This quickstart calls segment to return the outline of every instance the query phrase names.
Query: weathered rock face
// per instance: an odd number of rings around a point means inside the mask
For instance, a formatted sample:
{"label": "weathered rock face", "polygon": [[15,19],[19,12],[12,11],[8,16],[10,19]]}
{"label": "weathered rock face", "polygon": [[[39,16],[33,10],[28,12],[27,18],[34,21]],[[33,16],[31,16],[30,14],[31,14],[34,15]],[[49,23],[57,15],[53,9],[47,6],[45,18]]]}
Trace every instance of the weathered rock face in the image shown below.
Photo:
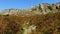
{"label": "weathered rock face", "polygon": [[40,4],[37,6],[32,7],[26,10],[27,9],[20,10],[22,9],[9,9],[1,11],[0,15],[28,15],[41,14],[46,14],[52,11],[53,10],[59,10],[60,8],[60,3],[51,4],[47,4],[41,3],[43,4]]}
{"label": "weathered rock face", "polygon": [[16,15],[21,12],[19,11],[21,10],[17,10],[13,9],[15,10],[11,9],[6,9],[8,10],[4,10],[0,13],[3,15],[7,15],[7,14],[12,15]]}

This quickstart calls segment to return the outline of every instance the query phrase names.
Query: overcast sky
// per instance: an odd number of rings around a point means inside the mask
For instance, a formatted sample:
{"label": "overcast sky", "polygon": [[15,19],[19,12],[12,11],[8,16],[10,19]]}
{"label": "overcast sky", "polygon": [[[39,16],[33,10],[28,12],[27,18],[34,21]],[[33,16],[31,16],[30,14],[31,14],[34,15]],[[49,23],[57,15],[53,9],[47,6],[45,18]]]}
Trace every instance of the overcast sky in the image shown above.
{"label": "overcast sky", "polygon": [[60,2],[60,0],[0,0],[0,10],[12,8],[19,8],[17,9],[22,8],[28,8],[32,6],[35,6],[42,3],[49,3],[49,4],[53,3]]}

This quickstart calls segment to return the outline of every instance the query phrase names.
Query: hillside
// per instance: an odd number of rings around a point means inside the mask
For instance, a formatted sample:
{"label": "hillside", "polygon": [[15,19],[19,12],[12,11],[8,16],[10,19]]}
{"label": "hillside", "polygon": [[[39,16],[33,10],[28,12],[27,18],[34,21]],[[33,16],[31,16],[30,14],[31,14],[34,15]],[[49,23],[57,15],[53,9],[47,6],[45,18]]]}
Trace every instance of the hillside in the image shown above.
{"label": "hillside", "polygon": [[46,3],[42,3],[42,4],[37,5],[39,6],[34,6],[30,8],[26,9],[14,9],[14,8],[2,10],[0,13],[2,15],[28,15],[29,17],[29,15],[42,14],[46,14],[50,12],[54,12],[54,9],[56,11],[60,11],[60,3],[50,4]]}
{"label": "hillside", "polygon": [[40,5],[36,6],[26,9],[6,9],[1,11],[0,14],[0,34],[60,34],[60,3],[51,4],[47,4],[41,3],[43,4],[38,4]]}

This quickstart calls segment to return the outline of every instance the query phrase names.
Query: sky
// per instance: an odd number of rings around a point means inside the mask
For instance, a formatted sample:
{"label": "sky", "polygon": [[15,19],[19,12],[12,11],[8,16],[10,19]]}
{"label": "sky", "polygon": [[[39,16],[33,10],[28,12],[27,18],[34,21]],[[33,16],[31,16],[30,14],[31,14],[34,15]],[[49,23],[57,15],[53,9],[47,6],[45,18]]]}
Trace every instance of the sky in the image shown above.
{"label": "sky", "polygon": [[0,0],[0,10],[9,9],[10,8],[21,9],[22,8],[23,9],[28,8],[34,6],[36,6],[42,3],[47,3],[52,4],[53,3],[60,2],[60,0]]}

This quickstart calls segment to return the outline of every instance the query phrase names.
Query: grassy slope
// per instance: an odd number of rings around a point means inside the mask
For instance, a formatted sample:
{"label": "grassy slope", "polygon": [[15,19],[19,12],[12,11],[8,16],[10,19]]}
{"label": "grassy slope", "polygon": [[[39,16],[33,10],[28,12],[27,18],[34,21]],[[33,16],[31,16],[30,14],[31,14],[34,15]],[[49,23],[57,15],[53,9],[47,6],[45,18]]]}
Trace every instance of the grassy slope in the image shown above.
{"label": "grassy slope", "polygon": [[60,12],[58,12],[56,13],[52,14],[54,13],[49,13],[45,15],[37,15],[29,17],[25,17],[17,16],[0,16],[0,34],[23,34],[21,32],[23,31],[23,27],[22,26],[25,21],[30,23],[29,24],[28,26],[33,25],[33,24],[37,26],[36,31],[37,32],[33,32],[30,34],[60,34]]}

